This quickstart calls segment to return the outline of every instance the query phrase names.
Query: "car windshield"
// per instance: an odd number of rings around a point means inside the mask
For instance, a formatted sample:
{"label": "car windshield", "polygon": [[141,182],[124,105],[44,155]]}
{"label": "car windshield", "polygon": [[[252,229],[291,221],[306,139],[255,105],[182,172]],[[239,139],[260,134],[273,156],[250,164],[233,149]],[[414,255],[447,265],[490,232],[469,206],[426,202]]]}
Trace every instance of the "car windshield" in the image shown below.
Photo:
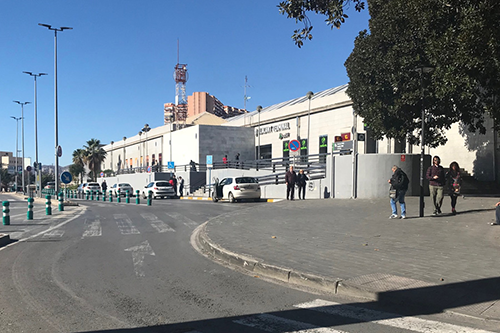
{"label": "car windshield", "polygon": [[156,186],[164,187],[169,186],[171,185],[167,182],[158,182],[157,181]]}
{"label": "car windshield", "polygon": [[235,180],[237,184],[250,183],[258,183],[257,179],[252,177],[239,177],[241,178],[236,178]]}
{"label": "car windshield", "polygon": [[129,187],[131,186],[127,183],[122,183],[118,185],[121,187]]}
{"label": "car windshield", "polygon": [[88,187],[89,186],[99,186],[99,184],[97,183],[89,183]]}

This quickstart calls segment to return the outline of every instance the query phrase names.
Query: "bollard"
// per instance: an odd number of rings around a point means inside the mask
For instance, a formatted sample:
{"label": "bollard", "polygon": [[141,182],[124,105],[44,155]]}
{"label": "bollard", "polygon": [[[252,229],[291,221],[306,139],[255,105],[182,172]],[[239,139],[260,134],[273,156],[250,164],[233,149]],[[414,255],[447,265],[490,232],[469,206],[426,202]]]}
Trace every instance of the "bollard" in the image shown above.
{"label": "bollard", "polygon": [[85,195],[85,199],[88,200],[89,200],[89,191],[86,191]]}
{"label": "bollard", "polygon": [[3,210],[3,225],[10,225],[10,211],[9,207],[10,203],[8,201],[4,201],[2,202]]}
{"label": "bollard", "polygon": [[120,203],[121,202],[121,198],[120,189],[118,189],[117,192],[117,203]]}
{"label": "bollard", "polygon": [[51,197],[52,196],[48,195],[44,198],[46,198],[46,215],[52,215],[51,201]]}
{"label": "bollard", "polygon": [[94,191],[92,191],[94,190],[90,191],[90,200],[94,200]]}
{"label": "bollard", "polygon": [[140,204],[140,199],[139,190],[136,190],[136,204]]}
{"label": "bollard", "polygon": [[106,202],[106,192],[107,191],[103,190],[103,194],[102,201],[105,202]]}
{"label": "bollard", "polygon": [[34,199],[30,197],[27,199],[28,203],[27,220],[32,220],[33,218],[33,205]]}
{"label": "bollard", "polygon": [[152,193],[153,193],[151,190],[149,191],[148,192],[147,206],[151,206],[152,202]]}
{"label": "bollard", "polygon": [[127,204],[130,203],[130,195],[129,190],[126,190],[126,202]]}
{"label": "bollard", "polygon": [[58,210],[60,211],[64,211],[64,209],[63,196],[61,192],[59,195],[59,201]]}
{"label": "bollard", "polygon": [[98,189],[96,192],[96,201],[100,201],[100,192]]}
{"label": "bollard", "polygon": [[112,190],[109,190],[109,202],[113,202],[113,195]]}

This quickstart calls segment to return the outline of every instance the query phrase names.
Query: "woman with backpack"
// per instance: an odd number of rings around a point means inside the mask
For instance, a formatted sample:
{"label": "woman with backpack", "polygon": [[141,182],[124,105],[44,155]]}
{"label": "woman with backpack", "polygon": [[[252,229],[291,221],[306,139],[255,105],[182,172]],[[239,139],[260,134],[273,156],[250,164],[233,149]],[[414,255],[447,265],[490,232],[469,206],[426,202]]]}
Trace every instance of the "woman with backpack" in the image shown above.
{"label": "woman with backpack", "polygon": [[409,180],[406,174],[398,166],[394,165],[392,168],[392,177],[387,181],[391,184],[390,191],[390,201],[392,212],[390,219],[394,219],[398,217],[397,213],[397,209],[396,202],[399,202],[401,208],[401,212],[400,219],[406,219],[406,213],[405,196],[407,189],[408,191]]}
{"label": "woman with backpack", "polygon": [[457,199],[460,194],[460,192],[462,181],[460,173],[460,169],[458,163],[454,160],[450,165],[448,171],[445,176],[447,186],[449,195],[451,199],[452,214],[456,215],[456,207]]}

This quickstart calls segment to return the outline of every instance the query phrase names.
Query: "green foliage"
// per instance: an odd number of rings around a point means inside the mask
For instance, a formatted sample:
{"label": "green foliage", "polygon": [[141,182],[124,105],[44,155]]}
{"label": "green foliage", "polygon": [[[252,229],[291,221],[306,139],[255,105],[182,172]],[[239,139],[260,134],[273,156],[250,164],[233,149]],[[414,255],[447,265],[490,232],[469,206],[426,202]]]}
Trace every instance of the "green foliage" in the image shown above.
{"label": "green foliage", "polygon": [[79,176],[80,178],[80,183],[83,183],[83,177],[85,174],[85,169],[84,165],[80,164],[74,164],[76,163],[69,165],[69,171],[73,177],[74,180],[77,180]]}
{"label": "green foliage", "polygon": [[7,189],[9,184],[9,183],[13,181],[13,177],[12,175],[8,173],[8,169],[6,169],[0,168],[0,177],[1,181],[0,186],[0,191],[2,188]]}
{"label": "green foliage", "polygon": [[[355,111],[365,119],[376,138],[386,136],[401,139],[407,138],[411,143],[418,144],[421,126],[421,109],[426,109],[426,144],[434,147],[446,142],[444,131],[460,120],[471,132],[485,133],[484,119],[487,114],[494,119],[496,128],[500,130],[500,104],[500,53],[500,3],[496,0],[415,0],[411,1],[395,0],[389,2],[381,0],[368,0],[370,15],[370,34],[363,30],[356,39],[354,50],[345,63],[350,81],[347,92],[354,104]],[[435,68],[432,72],[422,73],[423,66]]]}
{"label": "green foliage", "polygon": [[286,14],[288,18],[293,18],[297,23],[301,21],[304,25],[304,28],[295,30],[292,38],[298,47],[302,47],[303,41],[308,39],[311,40],[313,36],[311,32],[313,28],[309,19],[306,14],[306,12],[312,12],[327,16],[326,23],[332,28],[339,28],[348,16],[344,12],[347,6],[354,4],[356,10],[360,11],[364,9],[365,4],[363,0],[288,0],[284,1],[281,1],[277,7],[282,15]]}
{"label": "green foliage", "polygon": [[92,139],[86,142],[88,143],[83,147],[85,151],[84,156],[84,162],[88,163],[89,167],[92,171],[92,179],[97,182],[97,176],[100,172],[101,165],[105,158],[107,153],[102,147],[103,145],[99,142],[101,141],[96,139]]}
{"label": "green foliage", "polygon": [[42,172],[41,175],[41,183],[42,189],[46,186],[49,181],[55,181],[54,176],[52,173]]}

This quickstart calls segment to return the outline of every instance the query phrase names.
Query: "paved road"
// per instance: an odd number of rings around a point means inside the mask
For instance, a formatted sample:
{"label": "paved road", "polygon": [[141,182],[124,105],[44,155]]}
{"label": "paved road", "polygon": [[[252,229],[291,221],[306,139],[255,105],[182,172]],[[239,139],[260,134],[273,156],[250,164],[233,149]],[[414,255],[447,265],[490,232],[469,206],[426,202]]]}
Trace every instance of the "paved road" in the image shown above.
{"label": "paved road", "polygon": [[261,211],[275,207],[267,203],[236,204],[164,200],[154,202],[152,207],[92,202],[81,202],[81,207],[66,207],[67,217],[55,224],[48,218],[21,228],[20,224],[28,224],[18,211],[11,227],[16,228],[24,240],[0,249],[0,292],[2,299],[0,306],[0,329],[4,332],[278,332],[475,332],[495,331],[495,326],[469,318],[457,317],[449,314],[415,317],[398,314],[401,309],[380,306],[369,302],[347,299],[326,294],[319,295],[290,289],[283,285],[271,284],[261,276],[241,274],[208,260],[192,248],[193,231],[209,219],[217,219],[218,215],[237,214],[246,210]]}

